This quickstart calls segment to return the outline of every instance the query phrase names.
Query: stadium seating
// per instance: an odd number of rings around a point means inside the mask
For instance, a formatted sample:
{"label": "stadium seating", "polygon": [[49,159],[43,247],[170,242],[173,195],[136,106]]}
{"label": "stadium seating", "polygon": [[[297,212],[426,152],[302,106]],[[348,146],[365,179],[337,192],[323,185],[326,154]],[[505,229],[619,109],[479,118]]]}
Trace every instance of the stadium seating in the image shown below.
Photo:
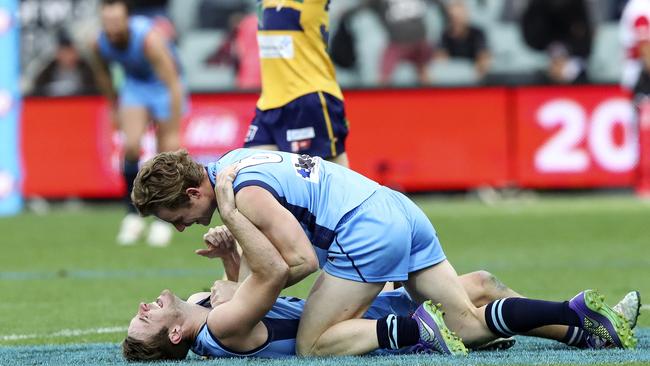
{"label": "stadium seating", "polygon": [[214,30],[204,31],[193,30],[186,33],[182,38],[179,45],[179,52],[186,74],[187,81],[191,89],[198,92],[212,90],[231,89],[234,85],[234,75],[233,68],[229,66],[209,66],[205,64],[206,58],[220,46],[225,36],[225,33]]}
{"label": "stadium seating", "polygon": [[595,82],[606,83],[617,82],[620,78],[623,55],[623,50],[619,40],[619,28],[617,23],[605,23],[598,26],[595,35],[593,43],[592,52],[588,65],[589,75],[590,79]]}

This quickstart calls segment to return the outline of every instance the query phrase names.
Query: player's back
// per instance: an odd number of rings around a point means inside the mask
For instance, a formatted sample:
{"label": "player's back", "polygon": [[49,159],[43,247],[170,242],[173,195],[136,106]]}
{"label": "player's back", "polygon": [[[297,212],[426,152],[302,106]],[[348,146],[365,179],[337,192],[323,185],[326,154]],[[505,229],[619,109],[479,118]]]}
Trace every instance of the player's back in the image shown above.
{"label": "player's back", "polygon": [[330,0],[258,0],[258,39],[262,76],[262,93],[257,105],[260,111],[280,107],[301,96],[318,91],[326,92],[342,100],[342,93],[336,81],[335,70],[327,52],[329,25],[328,7]]}
{"label": "player's back", "polygon": [[293,214],[300,223],[314,246],[321,249],[328,249],[335,235],[334,230],[345,214],[353,210],[374,193],[381,185],[349,169],[316,157],[280,152],[249,149],[237,149],[225,155],[216,163],[208,165],[209,178],[214,185],[216,173],[224,167],[237,162],[242,166],[234,182],[235,193],[248,186],[258,186],[270,192],[280,204]]}

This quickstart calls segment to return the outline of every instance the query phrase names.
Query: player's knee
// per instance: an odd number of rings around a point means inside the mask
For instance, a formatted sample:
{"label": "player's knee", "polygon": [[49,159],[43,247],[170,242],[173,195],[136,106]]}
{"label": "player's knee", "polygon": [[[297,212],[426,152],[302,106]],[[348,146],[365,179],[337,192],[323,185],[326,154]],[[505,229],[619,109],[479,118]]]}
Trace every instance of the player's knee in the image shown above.
{"label": "player's knee", "polygon": [[314,352],[315,345],[313,342],[309,341],[302,341],[298,338],[296,341],[296,355],[298,356],[305,357],[314,356],[318,355]]}
{"label": "player's knee", "polygon": [[181,145],[181,141],[179,136],[166,136],[164,137],[159,139],[158,143],[159,145],[159,150],[162,151],[174,151],[179,149]]}
{"label": "player's knee", "polygon": [[473,272],[473,274],[482,288],[488,288],[492,286],[493,286],[497,279],[496,278],[493,274],[485,270],[478,270],[480,271]]}
{"label": "player's knee", "polygon": [[479,270],[465,275],[464,281],[464,285],[468,295],[474,306],[479,307],[487,303],[496,299],[495,297],[494,284],[496,281],[496,277],[489,272],[484,270]]}
{"label": "player's knee", "polygon": [[130,144],[126,143],[124,147],[124,151],[125,157],[127,160],[131,160],[136,161],[139,159],[140,155],[140,145],[134,143]]}

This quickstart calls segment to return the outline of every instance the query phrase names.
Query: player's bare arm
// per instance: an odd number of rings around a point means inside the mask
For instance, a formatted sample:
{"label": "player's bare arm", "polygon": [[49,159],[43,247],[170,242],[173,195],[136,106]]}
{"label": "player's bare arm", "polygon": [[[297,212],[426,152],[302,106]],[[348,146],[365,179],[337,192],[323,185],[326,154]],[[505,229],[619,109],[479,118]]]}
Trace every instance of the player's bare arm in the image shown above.
{"label": "player's bare arm", "polygon": [[[316,272],[319,267],[317,257],[309,240],[295,217],[285,208],[265,189],[255,186],[249,186],[241,189],[237,194],[236,201],[238,210],[264,234],[281,254],[290,269],[290,274],[286,286],[290,286],[300,281],[312,273]],[[252,268],[252,263],[248,263]]]}
{"label": "player's bare arm", "polygon": [[234,170],[230,167],[224,170],[218,178],[215,191],[224,223],[242,247],[243,255],[250,265],[251,273],[241,284],[231,300],[218,306],[212,310],[208,316],[207,323],[210,330],[223,344],[236,350],[246,351],[255,348],[266,341],[267,335],[265,326],[260,322],[272,307],[286,282],[289,272],[289,268],[279,253],[264,234],[259,230],[242,214],[235,208],[234,193],[232,189],[232,182],[234,178]]}
{"label": "player's bare arm", "polygon": [[114,110],[117,106],[118,101],[117,97],[117,93],[114,87],[111,79],[109,66],[100,54],[98,44],[96,38],[90,42],[91,66],[93,70],[98,87],[102,93],[110,102]]}
{"label": "player's bare arm", "polygon": [[194,250],[196,254],[209,258],[220,258],[223,263],[226,279],[230,281],[238,281],[239,276],[241,256],[237,248],[237,243],[232,234],[224,224],[210,229],[203,237],[206,248]]}
{"label": "player's bare arm", "polygon": [[182,99],[182,89],[177,70],[171,54],[162,37],[154,31],[148,34],[146,39],[145,54],[148,59],[151,63],[159,79],[163,81],[167,87],[169,91],[171,99],[170,107],[171,111],[171,122],[175,124],[179,124],[181,119]]}

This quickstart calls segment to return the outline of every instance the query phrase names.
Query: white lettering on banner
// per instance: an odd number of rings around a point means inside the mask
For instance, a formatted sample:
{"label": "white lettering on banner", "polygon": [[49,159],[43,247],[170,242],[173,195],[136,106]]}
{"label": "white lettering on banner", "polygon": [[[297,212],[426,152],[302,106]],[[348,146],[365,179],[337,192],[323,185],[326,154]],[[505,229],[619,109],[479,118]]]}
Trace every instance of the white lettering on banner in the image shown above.
{"label": "white lettering on banner", "polygon": [[[632,106],[628,100],[622,99],[612,99],[601,104],[595,109],[591,121],[591,128],[589,134],[588,142],[596,162],[606,170],[614,172],[625,172],[634,168],[638,161],[638,135],[634,123],[634,111]],[[620,125],[624,132],[624,139],[621,145],[617,145],[613,139],[614,133],[613,131],[617,124]]]}
{"label": "white lettering on banner", "polygon": [[563,99],[549,102],[542,106],[537,114],[538,123],[544,128],[549,129],[560,125],[561,127],[557,134],[550,139],[546,144],[541,147],[535,156],[535,164],[538,170],[545,172],[568,172],[583,171],[587,169],[589,164],[588,155],[583,151],[577,148],[585,133],[586,117],[583,108],[577,103],[573,101]]}
{"label": "white lettering on banner", "polygon": [[294,58],[294,46],[292,37],[289,35],[258,35],[258,41],[260,58],[275,59],[290,59]]}
{"label": "white lettering on banner", "polygon": [[[635,167],[638,161],[638,146],[633,107],[630,101],[620,98],[612,98],[600,103],[594,110],[590,119],[585,108],[573,100],[563,99],[558,99],[547,102],[537,112],[537,122],[546,129],[550,129],[560,125],[558,132],[539,148],[535,155],[535,166],[540,172],[549,173],[579,173],[587,171],[592,161],[607,171],[614,173],[620,173],[629,171]],[[624,138],[620,144],[616,142],[614,130],[618,124],[622,128]],[[579,145],[586,139],[586,149]]]}
{"label": "white lettering on banner", "polygon": [[2,199],[8,197],[12,192],[14,188],[14,177],[9,173],[5,171],[0,171],[0,199]]}
{"label": "white lettering on banner", "polygon": [[6,115],[11,109],[13,103],[12,101],[12,97],[10,93],[4,90],[0,90],[0,117],[2,117]]}
{"label": "white lettering on banner", "polygon": [[213,148],[216,146],[231,146],[236,143],[237,133],[239,126],[239,122],[234,116],[228,115],[212,115],[206,114],[192,118],[189,122],[184,135],[184,142],[188,148]]}

